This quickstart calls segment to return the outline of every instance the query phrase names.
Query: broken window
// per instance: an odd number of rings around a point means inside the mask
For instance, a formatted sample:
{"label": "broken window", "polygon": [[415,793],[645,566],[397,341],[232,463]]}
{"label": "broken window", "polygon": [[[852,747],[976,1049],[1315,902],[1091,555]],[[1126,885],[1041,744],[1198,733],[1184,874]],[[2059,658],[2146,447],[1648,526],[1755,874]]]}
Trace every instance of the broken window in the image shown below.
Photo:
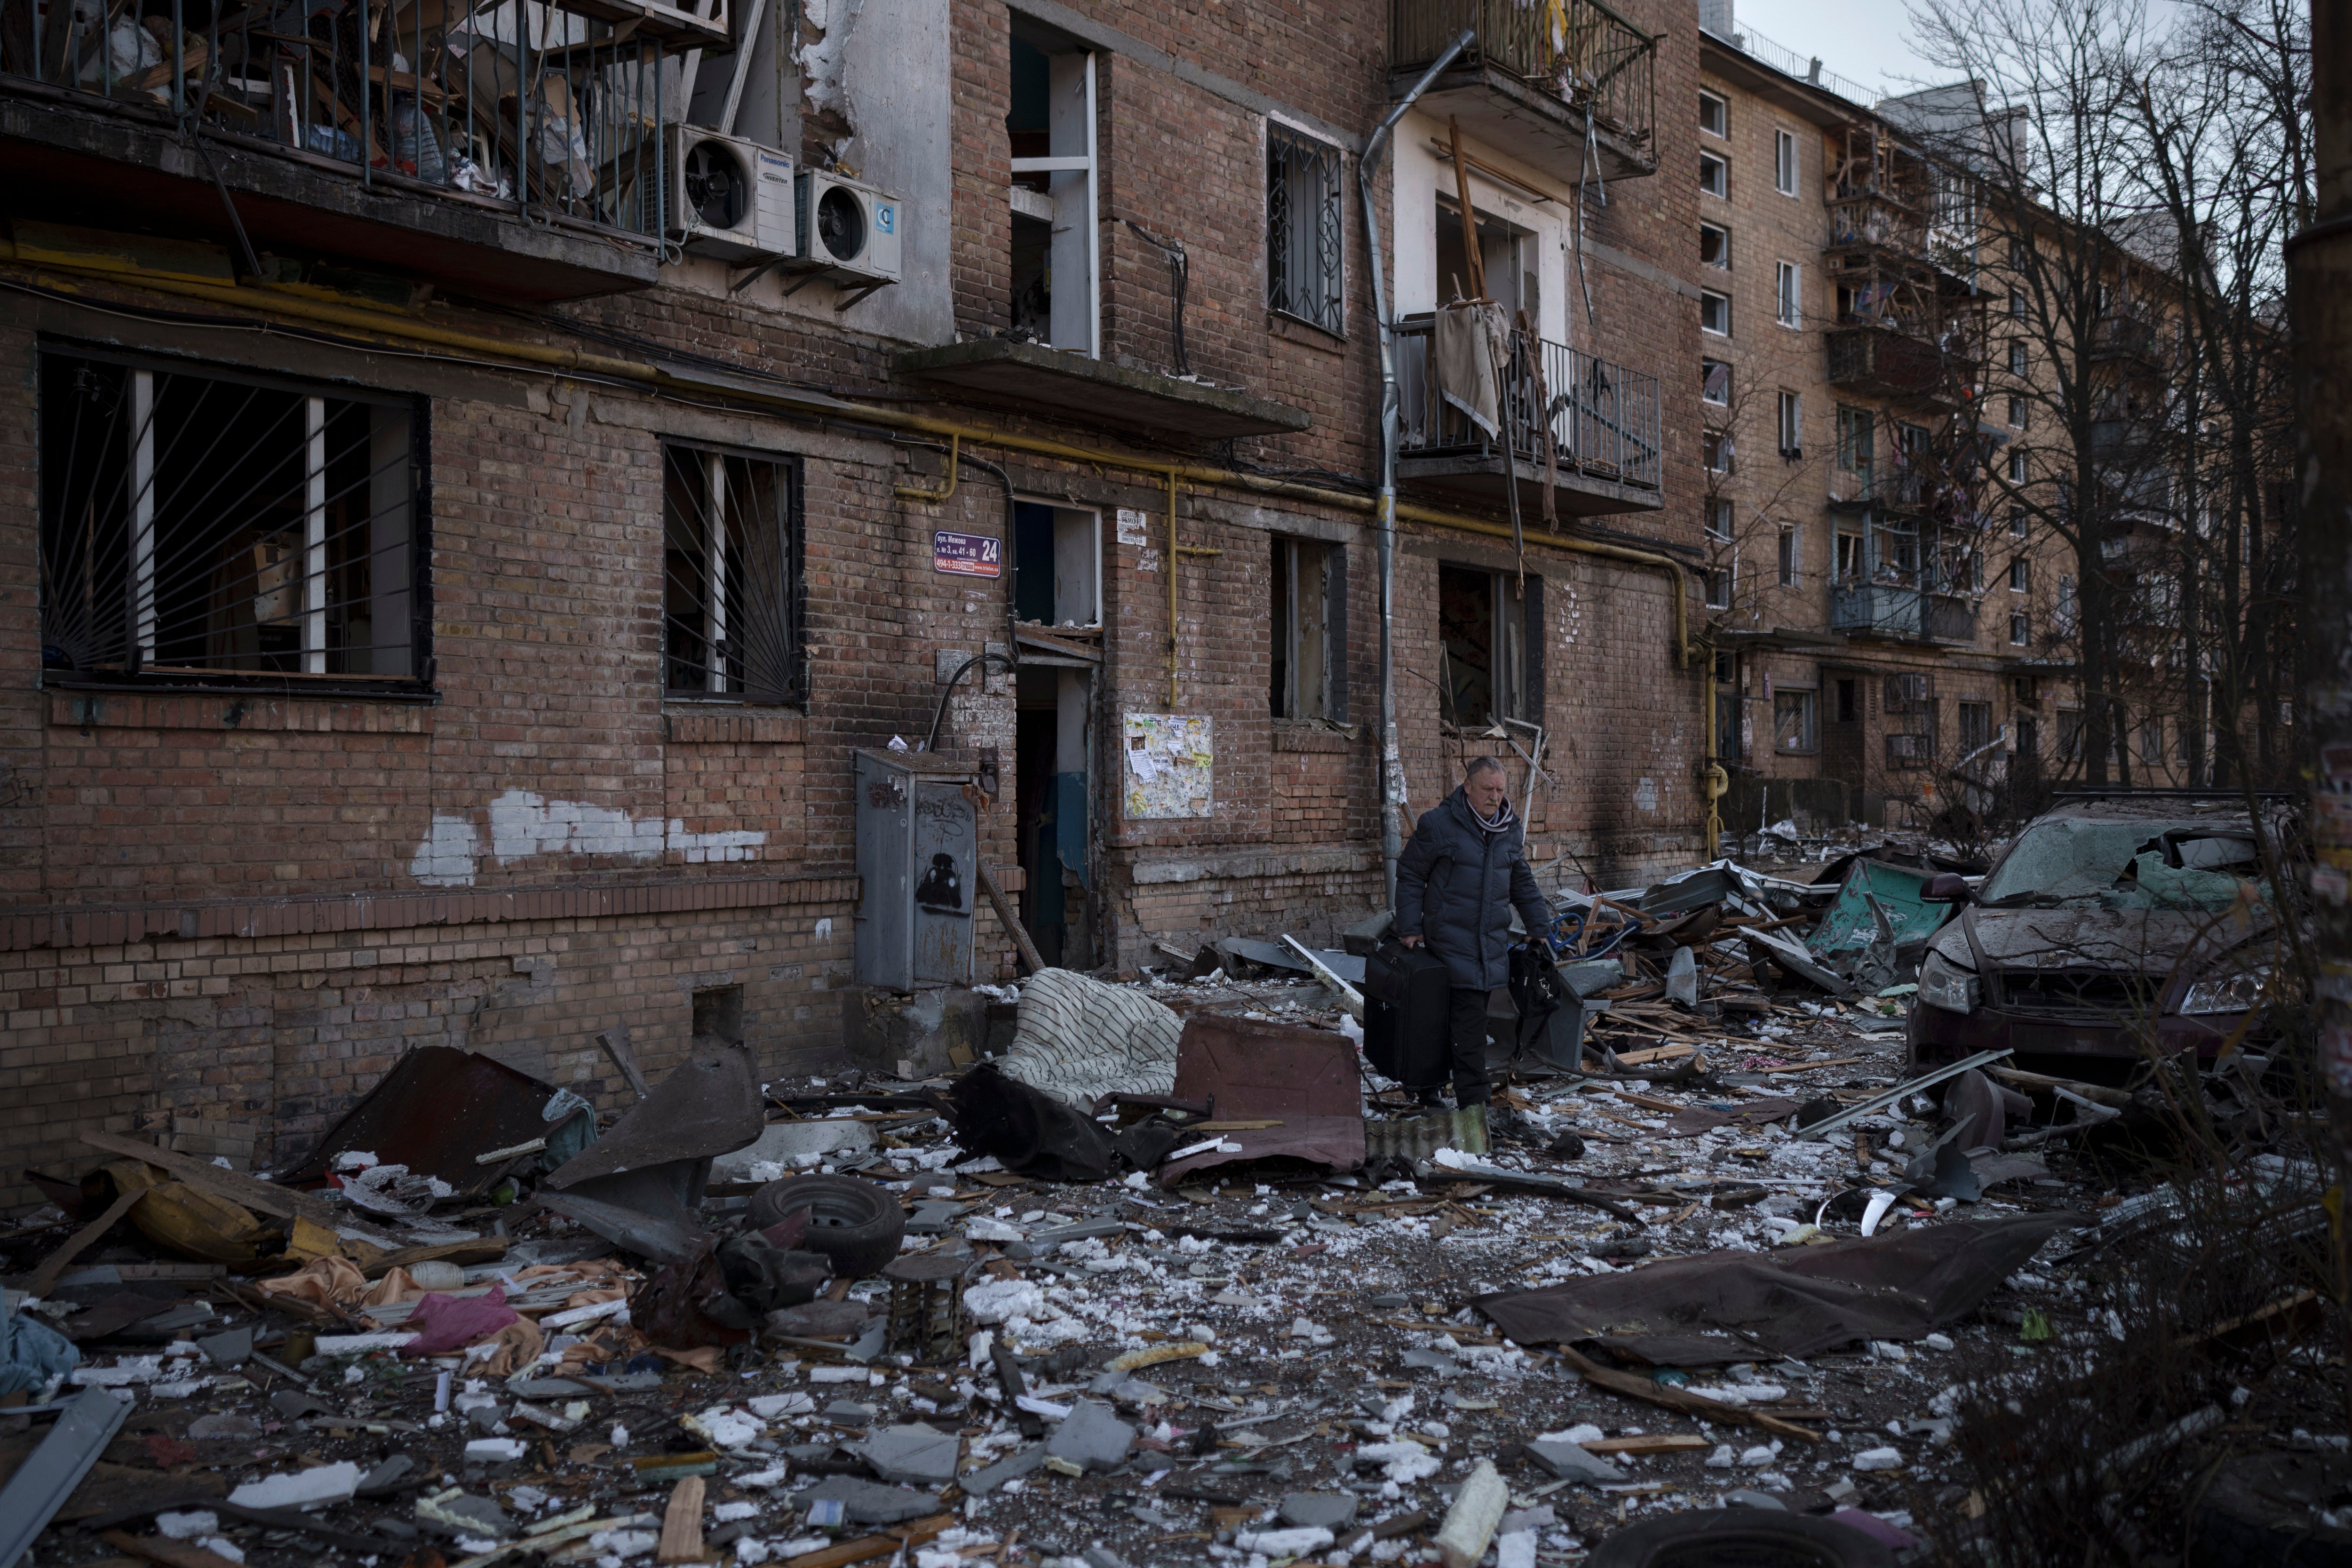
{"label": "broken window", "polygon": [[1812,689],[1783,689],[1774,693],[1775,749],[1783,753],[1810,753],[1818,750],[1818,693]]}
{"label": "broken window", "polygon": [[1709,429],[1702,432],[1702,458],[1704,468],[1711,472],[1726,473],[1731,471],[1734,457],[1734,444],[1730,432]]}
{"label": "broken window", "polygon": [[1961,758],[1966,759],[1989,747],[1993,741],[1992,710],[1990,702],[1962,700],[1957,704],[1959,752]]}
{"label": "broken window", "polygon": [[1718,197],[1727,197],[1727,162],[1716,154],[1702,153],[1699,159],[1699,182],[1701,190],[1705,193]]}
{"label": "broken window", "polygon": [[1798,264],[1779,261],[1776,265],[1776,321],[1785,327],[1801,329],[1803,325],[1801,305],[1801,269]]}
{"label": "broken window", "polygon": [[1727,137],[1727,100],[1722,96],[1702,89],[1698,93],[1699,106],[1699,124],[1702,131],[1717,137]]}
{"label": "broken window", "polygon": [[1719,406],[1727,406],[1730,403],[1732,369],[1727,363],[1710,359],[1702,359],[1702,401]]}
{"label": "broken window", "polygon": [[1860,534],[1840,531],[1835,538],[1835,574],[1840,581],[1858,581],[1864,573],[1864,540]]}
{"label": "broken window", "polygon": [[1711,290],[1702,290],[1700,298],[1701,310],[1700,327],[1703,331],[1716,335],[1727,336],[1731,333],[1731,300],[1727,295]]}
{"label": "broken window", "polygon": [[664,684],[666,695],[770,703],[798,702],[805,697],[799,635],[800,471],[793,462],[668,443],[664,447]]}
{"label": "broken window", "polygon": [[1277,122],[1267,122],[1268,304],[1272,310],[1301,319],[1337,335],[1344,331],[1342,281],[1344,220],[1339,150]]}
{"label": "broken window", "polygon": [[1842,405],[1837,408],[1837,466],[1841,471],[1868,478],[1873,470],[1874,459],[1874,432],[1872,414],[1868,409]]}
{"label": "broken window", "polygon": [[1507,314],[1524,310],[1531,321],[1541,320],[1539,280],[1536,268],[1539,251],[1532,234],[1483,211],[1475,212],[1480,268],[1475,275],[1465,246],[1458,204],[1450,196],[1440,196],[1435,203],[1433,229],[1439,292],[1443,300],[1473,298],[1476,277],[1483,276],[1486,296],[1504,306]]}
{"label": "broken window", "polygon": [[1706,607],[1712,609],[1729,609],[1733,604],[1736,566],[1707,570],[1703,573]]}
{"label": "broken window", "polygon": [[1802,567],[1801,557],[1801,534],[1795,529],[1781,529],[1779,534],[1779,580],[1780,587],[1792,588],[1800,585]]}
{"label": "broken window", "polygon": [[1097,351],[1098,251],[1094,213],[1097,195],[1095,56],[1015,13],[1009,66],[1009,110],[1005,121],[1011,150],[1011,277],[1013,329],[1014,336],[1092,356]]}
{"label": "broken window", "polygon": [[423,668],[428,627],[420,465],[425,408],[419,399],[356,397],[236,373],[202,373],[101,355],[44,353],[39,358],[39,557],[44,668],[84,676],[205,680],[415,681]]}
{"label": "broken window", "polygon": [[1785,130],[1775,130],[1775,188],[1780,194],[1792,196],[1798,195],[1798,146],[1796,135]]}
{"label": "broken window", "polygon": [[2022,613],[2012,613],[2009,618],[2009,642],[2015,646],[2024,646],[2030,642],[2030,623],[2028,616]]}
{"label": "broken window", "polygon": [[1503,719],[1540,721],[1541,580],[1531,575],[1522,580],[1514,573],[1442,564],[1439,570],[1440,693],[1442,721],[1463,729],[1484,729]]}
{"label": "broken window", "polygon": [[1731,265],[1731,237],[1728,230],[1717,226],[1702,223],[1699,226],[1701,265],[1721,269],[1728,269]]}
{"label": "broken window", "polygon": [[1275,718],[1325,719],[1346,721],[1346,558],[1342,546],[1278,536],[1272,542],[1270,713]]}

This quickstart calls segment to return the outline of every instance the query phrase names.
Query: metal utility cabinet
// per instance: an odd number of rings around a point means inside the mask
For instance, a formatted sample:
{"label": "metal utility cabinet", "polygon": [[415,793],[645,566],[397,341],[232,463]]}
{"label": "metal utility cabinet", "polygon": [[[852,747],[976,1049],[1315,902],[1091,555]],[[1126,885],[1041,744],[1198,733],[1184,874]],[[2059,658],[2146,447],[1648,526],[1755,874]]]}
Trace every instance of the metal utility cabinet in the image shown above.
{"label": "metal utility cabinet", "polygon": [[863,884],[854,946],[856,981],[907,993],[920,984],[970,984],[973,913],[977,892],[975,773],[971,764],[927,754],[861,750],[855,752],[856,803],[856,866]]}

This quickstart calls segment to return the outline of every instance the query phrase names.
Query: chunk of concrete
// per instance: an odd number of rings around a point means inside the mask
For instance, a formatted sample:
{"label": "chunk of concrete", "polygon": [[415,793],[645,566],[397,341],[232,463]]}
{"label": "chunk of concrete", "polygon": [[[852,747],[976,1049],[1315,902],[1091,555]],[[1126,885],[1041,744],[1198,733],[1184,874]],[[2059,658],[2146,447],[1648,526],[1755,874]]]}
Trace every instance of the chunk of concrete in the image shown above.
{"label": "chunk of concrete", "polygon": [[414,1521],[425,1531],[450,1537],[468,1536],[503,1539],[513,1531],[513,1520],[495,1499],[472,1495],[453,1489],[417,1500]]}
{"label": "chunk of concrete", "polygon": [[1443,1376],[1459,1375],[1464,1369],[1454,1357],[1440,1351],[1429,1349],[1414,1349],[1404,1352],[1400,1360],[1407,1369],[1432,1371]]}
{"label": "chunk of concrete", "polygon": [[1698,974],[1695,955],[1688,946],[1677,946],[1669,963],[1665,978],[1665,994],[1667,1001],[1695,1007],[1698,999]]}
{"label": "chunk of concrete", "polygon": [[1077,1240],[1119,1237],[1127,1234],[1124,1223],[1115,1218],[1105,1216],[1077,1222],[1032,1233],[1027,1238],[1030,1247],[1039,1248]]}
{"label": "chunk of concrete", "polygon": [[358,1465],[348,1461],[272,1476],[240,1486],[230,1494],[228,1500],[243,1507],[259,1509],[313,1509],[350,1500],[362,1479]]}
{"label": "chunk of concrete", "polygon": [[905,1225],[905,1234],[914,1236],[935,1236],[947,1234],[964,1209],[962,1205],[948,1201],[929,1201],[919,1204],[909,1215]]}
{"label": "chunk of concrete", "polygon": [[877,1414],[875,1406],[850,1401],[835,1401],[827,1405],[823,1414],[824,1419],[840,1425],[861,1427],[869,1426]]}
{"label": "chunk of concrete", "polygon": [[1622,1483],[1629,1478],[1606,1458],[1591,1454],[1578,1443],[1539,1439],[1524,1445],[1528,1457],[1557,1479],[1594,1483]]}
{"label": "chunk of concrete", "polygon": [[1282,1499],[1277,1510],[1284,1523],[1301,1529],[1322,1529],[1335,1531],[1353,1520],[1360,1501],[1353,1494],[1342,1493],[1299,1492],[1287,1495]]}
{"label": "chunk of concrete", "polygon": [[937,1489],[955,1479],[961,1447],[960,1438],[923,1425],[888,1426],[872,1435],[858,1449],[880,1480]]}
{"label": "chunk of concrete", "polygon": [[964,1476],[961,1482],[961,1489],[971,1496],[985,1496],[1008,1481],[1034,1473],[1043,1466],[1046,1454],[1045,1446],[1041,1443],[1022,1447],[1001,1460]]}
{"label": "chunk of concrete", "polygon": [[509,1380],[505,1386],[521,1399],[536,1400],[568,1399],[597,1392],[587,1384],[566,1378],[529,1377]]}
{"label": "chunk of concrete", "polygon": [[241,1365],[253,1354],[255,1331],[251,1326],[228,1331],[196,1341],[197,1349],[215,1366],[229,1370]]}
{"label": "chunk of concrete", "polygon": [[1118,1417],[1112,1406],[1095,1400],[1078,1402],[1046,1443],[1046,1458],[1059,1458],[1096,1473],[1107,1472],[1124,1463],[1137,1436],[1133,1428]]}
{"label": "chunk of concrete", "polygon": [[362,1497],[386,1496],[401,1489],[407,1477],[415,1470],[415,1462],[406,1454],[394,1454],[387,1457],[364,1474],[356,1489],[356,1495]]}
{"label": "chunk of concrete", "polygon": [[938,1500],[935,1495],[846,1477],[828,1477],[798,1496],[801,1506],[822,1501],[840,1501],[848,1522],[887,1526],[936,1512]]}
{"label": "chunk of concrete", "polygon": [[878,1147],[878,1137],[869,1122],[842,1118],[772,1123],[766,1126],[759,1138],[747,1147],[713,1158],[709,1180],[719,1183],[757,1180],[752,1166],[761,1163],[793,1167],[802,1157],[867,1151]]}

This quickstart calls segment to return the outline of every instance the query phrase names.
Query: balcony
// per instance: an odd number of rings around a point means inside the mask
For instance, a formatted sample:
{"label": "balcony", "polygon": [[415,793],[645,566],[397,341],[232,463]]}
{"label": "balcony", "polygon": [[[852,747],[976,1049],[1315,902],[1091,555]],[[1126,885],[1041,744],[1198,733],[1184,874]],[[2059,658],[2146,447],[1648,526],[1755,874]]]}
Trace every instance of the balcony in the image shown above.
{"label": "balcony", "polygon": [[1848,635],[1947,644],[1973,645],[1977,639],[1978,605],[1965,596],[1932,593],[1912,586],[1891,584],[1850,584],[1832,585],[1830,628]]}
{"label": "balcony", "polygon": [[2126,370],[2161,370],[2167,360],[2164,329],[2160,323],[2133,308],[2110,310],[2098,318],[2094,328],[2090,356],[2095,362],[2116,365]]}
{"label": "balcony", "polygon": [[1942,348],[1933,338],[1895,324],[1857,324],[1838,327],[1826,333],[1829,381],[1833,384],[1863,395],[1918,401],[1941,402],[1949,399],[1962,367],[1948,362]]}
{"label": "balcony", "polygon": [[1465,28],[1475,36],[1471,46],[1423,96],[1419,106],[1437,120],[1456,119],[1465,132],[1560,181],[1577,183],[1594,164],[1605,181],[1654,174],[1659,156],[1654,123],[1655,42],[1597,0],[1559,0],[1566,27],[1557,34],[1549,23],[1556,7],[1504,0],[1391,0],[1391,94],[1400,97]]}
{"label": "balcony", "polygon": [[1884,253],[1907,260],[1926,261],[1927,236],[1925,220],[1916,206],[1876,190],[1838,195],[1830,204],[1830,252],[1864,251]]}
{"label": "balcony", "polygon": [[1830,503],[1832,510],[1870,511],[1883,516],[1924,514],[1930,509],[1937,491],[1927,474],[1916,468],[1892,466],[1860,471],[1836,469],[1832,476]]}
{"label": "balcony", "polygon": [[274,277],[306,258],[341,260],[471,294],[538,303],[643,289],[656,276],[668,185],[663,125],[680,120],[677,50],[727,39],[727,0],[687,0],[688,10],[651,0],[574,0],[397,5],[380,0],[312,0],[296,11],[231,10],[195,33],[117,8],[101,32],[98,8],[50,0],[0,0],[0,157],[11,170],[13,216],[108,230],[137,226],[233,243],[229,208]]}
{"label": "balcony", "polygon": [[1660,397],[1656,380],[1561,345],[1513,331],[1502,389],[1500,421],[1508,453],[1439,395],[1432,349],[1433,321],[1423,316],[1401,322],[1396,342],[1400,395],[1400,480],[1493,505],[1507,504],[1507,485],[1518,486],[1522,513],[1533,516],[1540,510],[1547,406],[1555,461],[1554,498],[1559,512],[1576,517],[1660,510]]}

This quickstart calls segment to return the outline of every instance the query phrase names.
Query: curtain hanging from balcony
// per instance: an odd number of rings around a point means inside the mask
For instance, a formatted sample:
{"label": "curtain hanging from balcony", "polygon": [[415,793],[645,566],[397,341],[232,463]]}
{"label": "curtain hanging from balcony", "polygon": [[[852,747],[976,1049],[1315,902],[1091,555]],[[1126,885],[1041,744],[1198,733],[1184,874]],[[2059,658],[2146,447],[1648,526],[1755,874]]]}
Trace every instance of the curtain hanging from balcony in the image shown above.
{"label": "curtain hanging from balcony", "polygon": [[1496,437],[1500,430],[1498,368],[1508,353],[1501,308],[1488,301],[1457,301],[1440,307],[1435,314],[1433,352],[1436,379],[1441,396],[1480,428],[1489,440]]}

